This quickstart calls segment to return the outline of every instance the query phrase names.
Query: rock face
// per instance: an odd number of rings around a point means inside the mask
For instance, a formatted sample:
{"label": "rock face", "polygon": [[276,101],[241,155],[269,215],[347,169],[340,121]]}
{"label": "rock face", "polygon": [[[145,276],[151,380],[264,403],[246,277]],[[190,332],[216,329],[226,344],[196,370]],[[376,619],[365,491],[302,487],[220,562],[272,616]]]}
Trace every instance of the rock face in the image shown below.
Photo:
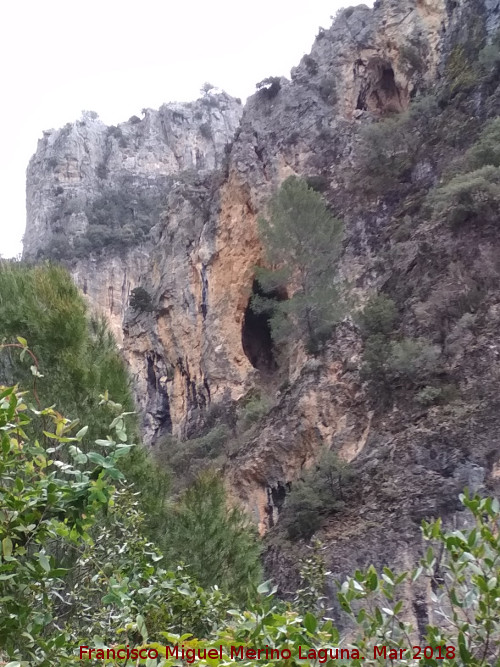
{"label": "rock face", "polygon": [[[231,494],[246,506],[264,533],[276,524],[288,487],[327,444],[353,465],[357,475],[348,492],[348,510],[326,524],[324,536],[330,548],[331,569],[340,575],[371,560],[385,565],[395,553],[403,565],[419,553],[419,520],[437,513],[454,517],[457,495],[466,483],[475,488],[496,484],[499,457],[498,422],[491,395],[500,367],[496,341],[500,326],[500,306],[489,292],[484,318],[466,346],[457,328],[438,331],[430,325],[439,298],[460,299],[465,286],[479,279],[474,272],[489,266],[489,286],[497,279],[495,239],[477,234],[465,244],[446,230],[417,222],[405,241],[395,239],[409,215],[424,216],[412,187],[431,188],[444,170],[449,147],[420,159],[407,180],[407,189],[372,198],[349,182],[356,174],[360,128],[386,115],[407,110],[411,99],[447,76],[447,64],[457,44],[479,34],[483,44],[498,28],[498,3],[491,0],[377,0],[373,10],[363,5],[341,11],[330,29],[319,32],[311,51],[291,73],[291,81],[275,79],[249,99],[244,109],[228,95],[210,95],[189,105],[168,105],[110,129],[91,116],[43,137],[28,169],[25,257],[32,259],[56,250],[91,303],[108,318],[130,368],[138,402],[143,411],[145,441],[153,447],[167,434],[187,438],[210,407],[237,401],[258,385],[274,391],[273,409],[227,460],[224,472]],[[446,351],[449,367],[466,400],[460,407],[409,408],[403,400],[386,410],[375,407],[359,374],[362,340],[356,324],[346,320],[320,356],[312,359],[299,345],[287,350],[277,374],[271,359],[269,332],[247,316],[256,266],[265,262],[256,223],[279,184],[291,173],[314,180],[347,228],[342,271],[362,301],[372,289],[386,288],[400,306],[402,331],[430,337]],[[268,564],[284,591],[293,585],[294,560],[279,548],[269,547]],[[130,291],[140,285],[150,293],[155,311],[138,313],[129,307]],[[488,112],[479,100],[467,117],[499,113],[495,97]],[[111,241],[102,218],[116,221]],[[472,398],[480,386],[482,399]]]}
{"label": "rock face", "polygon": [[[62,244],[72,247],[93,220],[92,204],[104,195],[118,194],[123,198],[130,199],[130,205],[139,208],[141,196],[153,203],[168,190],[175,175],[182,174],[211,172],[220,167],[224,158],[225,147],[232,140],[241,116],[242,108],[240,102],[224,94],[208,95],[194,103],[164,105],[157,111],[144,108],[142,120],[135,116],[120,125],[108,127],[102,123],[94,112],[83,112],[81,120],[56,131],[52,130],[45,132],[29,165],[27,175],[27,226],[24,247],[24,257],[31,260],[54,244]],[[82,255],[93,249],[84,246]],[[149,220],[151,226],[157,221],[153,218]],[[148,215],[157,211],[147,210]]]}

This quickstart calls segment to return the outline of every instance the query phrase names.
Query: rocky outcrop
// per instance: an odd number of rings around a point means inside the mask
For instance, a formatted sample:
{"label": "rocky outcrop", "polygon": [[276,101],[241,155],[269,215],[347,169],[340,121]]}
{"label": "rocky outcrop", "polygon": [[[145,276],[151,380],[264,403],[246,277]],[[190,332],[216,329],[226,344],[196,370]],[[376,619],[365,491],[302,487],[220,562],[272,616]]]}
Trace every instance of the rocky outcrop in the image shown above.
{"label": "rocky outcrop", "polygon": [[[434,336],[452,357],[461,389],[469,396],[480,386],[492,388],[500,367],[493,348],[498,325],[498,304],[492,300],[480,336],[471,339],[468,351],[458,343],[459,332],[432,333],[429,321],[439,299],[473,267],[489,268],[489,284],[495,281],[494,242],[480,237],[466,249],[447,232],[422,225],[407,242],[395,241],[395,233],[422,200],[391,191],[375,200],[353,190],[360,127],[381,117],[407,109],[411,99],[445,77],[447,57],[471,25],[483,41],[498,28],[498,2],[475,0],[377,0],[373,10],[364,5],[340,11],[331,29],[319,32],[311,51],[291,73],[291,80],[273,78],[242,107],[228,95],[208,95],[190,105],[168,105],[110,129],[91,116],[43,137],[28,170],[28,219],[24,254],[29,260],[55,249],[70,266],[75,279],[93,306],[107,316],[131,370],[138,403],[143,411],[145,441],[153,447],[168,433],[183,438],[190,434],[211,406],[237,401],[255,386],[264,385],[273,393],[273,409],[229,457],[223,472],[232,496],[246,506],[263,533],[276,525],[287,489],[326,444],[352,463],[356,475],[348,496],[348,511],[325,526],[333,568],[340,575],[369,558],[385,564],[393,552],[374,523],[385,521],[392,539],[401,539],[397,552],[402,563],[412,559],[419,550],[419,521],[435,512],[454,516],[458,491],[467,483],[478,488],[499,463],[494,404],[468,404],[461,408],[419,410],[403,402],[387,412],[376,412],[359,372],[362,341],[353,321],[344,322],[318,359],[310,357],[300,345],[287,350],[278,373],[270,349],[269,330],[248,314],[256,264],[265,262],[256,224],[272,193],[289,174],[298,174],[321,188],[333,211],[345,220],[346,234],[342,271],[361,301],[372,288],[386,287],[401,306],[401,328],[415,335]],[[408,177],[408,183],[430,188],[436,181],[447,157],[442,154],[432,163],[423,159]],[[281,549],[269,548],[268,562],[284,591],[290,584],[290,563]],[[129,306],[130,291],[139,285],[152,297],[153,312],[134,312]],[[470,427],[480,418],[476,448],[470,445]],[[107,219],[113,221],[116,248],[105,234]],[[467,356],[477,343],[474,359]]]}
{"label": "rocky outcrop", "polygon": [[63,257],[79,254],[86,257],[98,247],[83,246],[75,251],[75,243],[81,239],[90,224],[101,221],[98,216],[102,198],[120,197],[132,210],[132,221],[142,214],[148,218],[149,227],[154,225],[174,176],[191,172],[209,172],[220,168],[225,156],[225,148],[232,140],[242,112],[241,103],[225,94],[207,94],[195,103],[163,105],[158,111],[144,108],[141,119],[135,116],[117,126],[106,127],[94,112],[84,112],[80,120],[61,129],[45,132],[28,167],[27,176],[27,222],[23,256],[28,259],[54,253],[54,243]]}

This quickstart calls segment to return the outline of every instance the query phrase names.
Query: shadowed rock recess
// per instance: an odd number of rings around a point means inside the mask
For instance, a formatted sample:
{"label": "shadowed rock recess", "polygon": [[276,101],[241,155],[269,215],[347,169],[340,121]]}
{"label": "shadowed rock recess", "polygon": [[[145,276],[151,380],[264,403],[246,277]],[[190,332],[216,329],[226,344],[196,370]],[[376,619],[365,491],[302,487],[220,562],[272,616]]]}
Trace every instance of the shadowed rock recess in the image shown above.
{"label": "shadowed rock recess", "polygon": [[[244,106],[224,93],[209,93],[192,104],[169,104],[110,128],[89,112],[78,122],[45,133],[28,167],[25,259],[52,257],[65,263],[93,308],[106,315],[129,367],[143,422],[144,441],[154,450],[168,433],[181,440],[196,431],[215,407],[240,406],[257,390],[269,397],[269,408],[256,424],[241,433],[223,468],[228,491],[254,518],[267,542],[266,565],[284,595],[297,585],[297,561],[306,546],[288,541],[279,525],[289,491],[326,445],[350,463],[351,474],[339,510],[322,513],[319,532],[325,545],[329,569],[340,577],[367,563],[407,567],[421,551],[419,524],[423,518],[439,515],[457,522],[457,498],[464,486],[495,493],[500,472],[500,417],[498,394],[500,371],[499,235],[476,222],[456,228],[433,216],[427,198],[477,138],[486,122],[500,113],[499,78],[475,76],[480,51],[497,37],[500,9],[495,0],[376,0],[373,10],[363,5],[340,11],[331,28],[319,32],[310,52],[286,79],[254,94]],[[333,213],[344,221],[346,231],[340,271],[354,292],[352,311],[314,357],[301,342],[273,345],[268,317],[252,310],[251,297],[259,292],[254,268],[267,262],[256,222],[281,183],[292,174],[319,186]],[[433,378],[422,383],[394,380],[384,402],[362,370],[365,341],[355,313],[377,291],[386,294],[397,306],[395,338],[424,338],[440,351]],[[407,121],[388,167],[406,155],[404,141],[413,141],[404,170],[385,176],[372,155],[366,168],[366,128],[385,121],[396,122],[423,97],[431,101],[421,115]],[[152,310],[129,307],[130,292],[140,285],[151,295]],[[421,599],[413,604],[418,621],[426,624]],[[442,129],[432,139],[435,123]]]}

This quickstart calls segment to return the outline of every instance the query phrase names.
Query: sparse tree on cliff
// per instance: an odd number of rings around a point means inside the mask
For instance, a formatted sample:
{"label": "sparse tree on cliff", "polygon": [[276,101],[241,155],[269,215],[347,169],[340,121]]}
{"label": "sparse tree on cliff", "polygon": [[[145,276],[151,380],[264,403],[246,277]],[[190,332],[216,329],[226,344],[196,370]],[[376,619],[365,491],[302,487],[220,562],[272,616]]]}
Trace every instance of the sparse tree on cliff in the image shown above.
{"label": "sparse tree on cliff", "polygon": [[208,96],[216,92],[216,86],[208,82],[205,82],[202,86],[200,91],[203,96]]}
{"label": "sparse tree on cliff", "polygon": [[151,297],[149,293],[142,287],[136,287],[131,292],[130,301],[130,305],[132,309],[138,312],[149,312],[153,311],[153,306]]}
{"label": "sparse tree on cliff", "polygon": [[342,247],[343,223],[331,215],[322,196],[308,186],[306,182],[292,176],[285,181],[270,202],[270,217],[259,221],[260,231],[272,269],[258,269],[257,277],[264,291],[271,293],[275,290],[282,293],[293,291],[289,299],[280,301],[261,297],[254,297],[253,308],[261,312],[269,312],[273,338],[277,342],[289,339],[291,329],[306,339],[313,351],[321,341],[331,333],[332,327],[342,318],[343,310],[339,285],[336,279],[338,263]]}

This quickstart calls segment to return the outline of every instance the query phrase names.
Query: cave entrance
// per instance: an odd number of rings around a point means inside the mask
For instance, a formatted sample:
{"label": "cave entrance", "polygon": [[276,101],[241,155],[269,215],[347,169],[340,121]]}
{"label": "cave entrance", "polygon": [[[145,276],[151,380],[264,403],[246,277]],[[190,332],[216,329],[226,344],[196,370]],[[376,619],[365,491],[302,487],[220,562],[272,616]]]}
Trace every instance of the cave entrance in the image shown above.
{"label": "cave entrance", "polygon": [[257,295],[280,301],[286,299],[286,295],[276,290],[265,292],[262,288],[257,280],[253,280],[252,293],[245,311],[242,330],[242,342],[243,350],[253,367],[261,371],[267,372],[271,372],[277,369],[272,338],[269,314],[256,312],[252,308],[252,296]]}
{"label": "cave entrance", "polygon": [[[376,59],[368,63],[364,72],[364,84],[359,92],[356,109],[367,110],[378,115],[383,115],[393,113],[399,113],[406,110],[409,104],[409,95],[408,90],[401,89],[397,84],[394,69],[389,63]],[[358,69],[364,64],[360,60],[357,64]]]}

